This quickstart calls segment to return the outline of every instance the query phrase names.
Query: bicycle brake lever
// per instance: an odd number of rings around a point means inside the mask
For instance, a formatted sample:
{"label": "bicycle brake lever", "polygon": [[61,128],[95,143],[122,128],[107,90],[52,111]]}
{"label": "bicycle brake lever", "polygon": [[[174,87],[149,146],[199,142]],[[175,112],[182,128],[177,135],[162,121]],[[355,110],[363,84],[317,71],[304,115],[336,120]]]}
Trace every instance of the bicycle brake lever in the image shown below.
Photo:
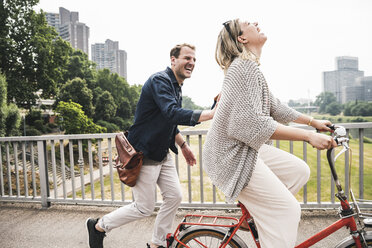
{"label": "bicycle brake lever", "polygon": [[343,145],[343,149],[336,155],[334,161],[336,161],[338,157],[349,149],[349,146],[348,148],[347,143],[344,143],[347,145]]}

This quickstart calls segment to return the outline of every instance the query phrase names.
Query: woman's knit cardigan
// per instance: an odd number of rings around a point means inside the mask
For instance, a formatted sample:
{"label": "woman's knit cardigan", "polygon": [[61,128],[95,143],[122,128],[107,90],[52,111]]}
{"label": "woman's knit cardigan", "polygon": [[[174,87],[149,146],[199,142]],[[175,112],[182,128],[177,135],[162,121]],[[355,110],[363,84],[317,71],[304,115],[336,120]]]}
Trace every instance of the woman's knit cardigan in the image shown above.
{"label": "woman's knit cardigan", "polygon": [[244,60],[240,58],[236,58],[228,69],[224,80],[220,100],[213,121],[212,125],[207,135],[203,151],[203,161],[204,169],[211,179],[213,184],[217,186],[225,195],[228,202],[233,202],[238,196],[242,189],[248,185],[250,179],[256,163],[259,149],[264,143],[267,143],[277,127],[277,122],[283,123],[287,123],[296,119],[300,116],[300,113],[284,105],[270,93],[266,81],[257,64],[250,60]]}

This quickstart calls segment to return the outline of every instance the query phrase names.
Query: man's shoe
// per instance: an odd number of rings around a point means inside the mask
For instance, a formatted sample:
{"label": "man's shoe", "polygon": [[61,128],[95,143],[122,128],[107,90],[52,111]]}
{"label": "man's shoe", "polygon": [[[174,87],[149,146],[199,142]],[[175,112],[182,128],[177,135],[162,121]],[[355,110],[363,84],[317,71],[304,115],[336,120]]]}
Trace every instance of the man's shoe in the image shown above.
{"label": "man's shoe", "polygon": [[106,235],[105,236],[105,232],[101,232],[97,230],[96,230],[95,226],[98,221],[98,219],[88,218],[86,221],[86,226],[88,231],[89,243],[89,247],[92,248],[103,248],[103,240]]}

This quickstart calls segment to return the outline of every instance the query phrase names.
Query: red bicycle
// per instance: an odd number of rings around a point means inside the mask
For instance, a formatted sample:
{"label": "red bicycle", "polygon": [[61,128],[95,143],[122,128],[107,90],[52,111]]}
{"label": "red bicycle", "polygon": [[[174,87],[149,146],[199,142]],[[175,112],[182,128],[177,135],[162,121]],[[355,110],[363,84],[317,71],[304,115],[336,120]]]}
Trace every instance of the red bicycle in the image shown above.
{"label": "red bicycle", "polygon": [[[259,236],[252,217],[244,205],[239,203],[238,205],[242,211],[242,215],[239,219],[231,217],[200,215],[186,215],[173,234],[168,234],[167,241],[167,247],[180,248],[184,247],[189,248],[195,248],[199,247],[208,248],[248,248],[248,245],[237,235],[237,231],[244,222],[248,223],[249,230],[253,238],[256,247],[260,248]],[[362,214],[350,186],[350,196],[353,203],[349,203],[345,194],[342,188],[335,169],[334,162],[341,154],[349,150],[347,134],[345,128],[340,126],[339,127],[331,126],[334,131],[334,138],[338,145],[343,147],[342,151],[333,159],[332,152],[334,148],[327,150],[327,157],[330,168],[337,190],[336,196],[340,201],[339,215],[340,219],[321,231],[295,247],[296,248],[303,248],[310,247],[343,227],[349,228],[351,234],[334,247],[339,248],[355,247],[358,248],[372,248],[372,231],[366,231],[366,228],[372,227],[372,223],[371,214]],[[225,224],[232,221],[232,224]]]}

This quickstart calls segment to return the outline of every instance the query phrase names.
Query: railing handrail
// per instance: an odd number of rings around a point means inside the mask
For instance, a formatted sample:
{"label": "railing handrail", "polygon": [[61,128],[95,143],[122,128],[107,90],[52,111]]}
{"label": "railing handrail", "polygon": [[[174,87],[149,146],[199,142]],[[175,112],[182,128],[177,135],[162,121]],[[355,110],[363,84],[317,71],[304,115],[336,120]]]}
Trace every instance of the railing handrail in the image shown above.
{"label": "railing handrail", "polygon": [[[97,133],[93,134],[77,134],[55,135],[31,136],[22,136],[4,137],[0,137],[0,142],[19,141],[46,141],[53,140],[74,139],[72,140],[79,139],[94,139],[111,138],[115,138],[116,133]],[[372,122],[364,122],[360,123],[337,123],[337,125],[343,126],[347,129],[361,128],[364,129],[368,128],[372,128]],[[209,131],[206,129],[202,129],[200,130],[182,130],[180,134],[187,135],[206,135]],[[297,125],[293,125],[293,127],[310,130],[314,128],[305,125]]]}
{"label": "railing handrail", "polygon": [[[128,187],[121,184],[120,189],[114,187],[114,181],[113,157],[115,153],[115,144],[113,139],[117,133],[101,133],[97,134],[81,134],[59,135],[4,137],[0,137],[0,152],[0,201],[41,201],[43,207],[47,207],[51,202],[59,203],[89,204],[104,205],[129,204],[126,194]],[[212,184],[212,191],[208,192],[209,201],[204,194],[204,178],[202,159],[202,150],[203,136],[207,135],[208,130],[197,130],[188,129],[180,131],[188,143],[193,139],[199,145],[199,175],[194,175],[197,182],[193,184],[193,177],[190,167],[186,167],[186,173],[181,174],[186,181],[188,193],[188,201],[182,204],[186,207],[212,207],[231,206],[216,199],[216,188]],[[349,131],[355,130],[358,132],[355,138],[359,140],[359,166],[359,198],[364,199],[364,149],[363,140],[365,129],[372,129],[372,122],[364,122],[362,123],[339,123],[335,125],[342,125]],[[316,159],[317,163],[317,202],[308,201],[306,184],[304,188],[302,206],[306,208],[323,208],[335,206],[334,195],[332,191],[330,201],[321,201],[321,169],[320,151],[317,151]],[[101,199],[95,195],[94,182],[100,183]],[[111,199],[105,199],[104,187],[111,187]],[[303,159],[307,163],[307,143],[303,141]],[[21,194],[21,188],[28,193],[28,182],[32,183],[32,196],[27,194]],[[57,166],[61,171],[62,184],[56,180]],[[91,193],[91,200],[85,196],[85,192],[88,188],[87,183],[90,183]],[[293,125],[293,127],[310,130],[314,128],[304,125]],[[347,175],[349,157],[345,155],[345,175]],[[106,175],[110,178],[110,185],[106,186],[103,179]],[[79,184],[82,190],[81,199],[76,197],[77,190],[79,190]],[[178,156],[175,156],[175,162],[178,171],[180,162]],[[108,158],[108,166],[103,166],[103,158]],[[293,154],[293,142],[290,140],[289,149]],[[193,194],[199,195],[200,201],[193,200]],[[16,188],[8,187],[12,182],[16,184]],[[31,173],[32,180],[27,179],[27,173]],[[49,188],[49,183],[53,183],[53,192]],[[40,186],[40,194],[36,192],[36,186]],[[40,180],[38,184],[35,175],[36,171]],[[62,142],[66,145],[58,146],[54,145]],[[120,191],[120,196],[114,194],[114,191]],[[84,175],[84,166],[89,172]],[[280,142],[276,141],[276,145],[279,149]],[[72,198],[68,196],[72,191]],[[99,168],[94,170],[93,165]],[[67,173],[71,174],[68,180]],[[191,189],[197,189],[196,193]],[[69,172],[64,171],[69,168]],[[77,177],[75,173],[80,173]]]}

